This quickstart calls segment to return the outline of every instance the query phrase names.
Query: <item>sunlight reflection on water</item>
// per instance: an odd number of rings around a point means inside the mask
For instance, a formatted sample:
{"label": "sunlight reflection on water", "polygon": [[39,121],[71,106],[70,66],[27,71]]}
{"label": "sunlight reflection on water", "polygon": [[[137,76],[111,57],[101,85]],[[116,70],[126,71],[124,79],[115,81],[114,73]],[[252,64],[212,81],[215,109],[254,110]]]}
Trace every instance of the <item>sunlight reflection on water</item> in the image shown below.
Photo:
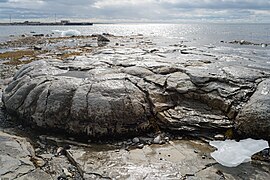
{"label": "sunlight reflection on water", "polygon": [[161,36],[171,38],[185,38],[189,40],[195,39],[198,40],[208,40],[209,42],[213,42],[223,40],[227,40],[242,39],[252,41],[263,41],[266,43],[270,43],[270,24],[95,24],[92,26],[1,26],[0,31],[0,40],[11,35],[15,35],[28,34],[33,31],[37,33],[41,33],[46,34],[52,33],[52,30],[65,30],[74,29],[80,31],[84,35],[97,34],[104,33],[108,33],[116,35],[131,35],[142,34],[146,36]]}

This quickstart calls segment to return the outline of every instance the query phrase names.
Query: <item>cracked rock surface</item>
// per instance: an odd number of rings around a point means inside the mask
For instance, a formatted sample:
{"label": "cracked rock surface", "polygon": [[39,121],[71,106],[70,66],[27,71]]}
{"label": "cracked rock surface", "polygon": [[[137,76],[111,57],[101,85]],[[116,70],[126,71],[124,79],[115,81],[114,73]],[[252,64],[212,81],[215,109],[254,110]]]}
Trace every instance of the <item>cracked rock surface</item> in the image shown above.
{"label": "cracked rock surface", "polygon": [[34,150],[28,141],[24,138],[22,138],[15,136],[10,135],[0,131],[0,177],[3,178],[8,178],[13,179],[18,178],[24,175],[25,174],[29,173],[35,169],[35,167],[31,161],[31,157],[33,156],[34,152]]}
{"label": "cracked rock surface", "polygon": [[49,129],[63,130],[70,133],[85,135],[89,137],[111,137],[129,134],[129,135],[143,133],[154,127],[158,127],[164,130],[171,130],[179,132],[217,132],[234,127],[236,122],[240,131],[243,135],[268,139],[270,130],[269,121],[269,86],[270,66],[259,67],[264,62],[256,63],[247,58],[223,54],[217,51],[201,49],[182,45],[172,45],[172,42],[166,42],[154,39],[148,40],[153,43],[142,43],[143,37],[121,37],[120,40],[128,42],[122,47],[113,44],[117,39],[110,38],[112,42],[104,47],[96,48],[79,56],[62,60],[54,59],[50,56],[23,66],[15,75],[12,81],[3,93],[3,100],[6,110],[14,116],[32,125]]}
{"label": "cracked rock surface", "polygon": [[209,154],[212,150],[208,145],[200,141],[193,141],[179,140],[173,142],[169,140],[169,143],[162,145],[147,145],[140,149],[132,149],[128,151],[124,149],[113,149],[104,151],[100,150],[96,147],[83,148],[73,147],[67,152],[70,158],[73,159],[81,170],[84,178],[88,179],[144,179],[148,180],[153,179],[228,179],[266,179],[270,178],[268,165],[261,165],[260,167],[250,163],[244,164],[236,168],[227,168],[220,165],[213,160]]}
{"label": "cracked rock surface", "polygon": [[[215,150],[208,145],[209,132],[213,132],[216,138],[224,139],[233,127],[237,127],[239,132],[243,135],[269,139],[269,55],[259,56],[259,52],[247,50],[239,54],[239,50],[199,47],[189,47],[182,43],[157,38],[150,38],[142,36],[115,37],[110,35],[105,35],[111,42],[104,44],[98,43],[95,36],[61,38],[29,37],[6,44],[10,49],[13,45],[25,48],[31,47],[37,43],[45,51],[36,51],[35,56],[22,56],[23,51],[16,52],[22,59],[0,59],[0,97],[4,89],[3,104],[0,100],[0,178],[31,180],[42,179],[186,179],[269,179],[269,149],[252,157],[252,162],[242,164],[235,168],[227,168],[218,164],[211,158],[209,153]],[[87,143],[80,142],[81,136],[77,139],[66,133],[60,137],[50,131],[58,129],[73,133],[88,136]],[[124,139],[119,141],[102,141],[96,144],[101,136],[113,137],[118,134]],[[152,127],[162,131],[129,138],[123,135],[140,134]],[[19,125],[21,122],[11,121],[5,110],[11,115],[24,121],[26,126]],[[205,141],[181,138],[189,133]],[[29,124],[46,128],[46,131],[35,131]],[[160,133],[163,131],[184,132],[185,134]],[[226,133],[215,134],[228,129]],[[16,70],[15,78],[10,78]],[[22,65],[31,61],[35,61],[30,64]]]}

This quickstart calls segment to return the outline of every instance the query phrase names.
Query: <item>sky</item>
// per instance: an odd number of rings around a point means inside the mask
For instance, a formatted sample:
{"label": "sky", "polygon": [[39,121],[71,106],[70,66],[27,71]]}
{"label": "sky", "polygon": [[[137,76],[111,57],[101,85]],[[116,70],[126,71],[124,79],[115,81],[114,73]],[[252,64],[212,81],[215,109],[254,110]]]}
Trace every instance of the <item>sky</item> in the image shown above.
{"label": "sky", "polygon": [[166,23],[197,22],[232,22],[255,23],[270,23],[270,0],[72,0],[0,0],[0,21],[9,22],[11,16],[11,21],[22,20],[30,20],[53,21],[57,20],[58,21],[65,19],[77,21],[108,22],[162,22]]}

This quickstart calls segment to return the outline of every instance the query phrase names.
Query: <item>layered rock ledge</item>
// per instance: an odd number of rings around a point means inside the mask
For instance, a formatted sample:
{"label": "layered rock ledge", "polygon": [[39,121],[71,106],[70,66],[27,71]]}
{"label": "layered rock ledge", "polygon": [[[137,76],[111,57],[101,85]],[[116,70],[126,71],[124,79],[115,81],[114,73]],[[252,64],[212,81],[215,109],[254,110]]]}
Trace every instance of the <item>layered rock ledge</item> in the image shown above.
{"label": "layered rock ledge", "polygon": [[114,45],[115,39],[107,46],[95,48],[89,52],[62,60],[55,59],[51,57],[42,59],[23,66],[16,74],[11,82],[3,93],[3,100],[6,110],[12,115],[32,125],[49,129],[62,130],[75,134],[81,134],[91,137],[110,137],[129,134],[129,135],[142,133],[152,129],[161,129],[170,131],[200,134],[224,131],[231,128],[236,128],[240,134],[252,137],[270,139],[270,101],[269,97],[270,89],[269,79],[270,75],[270,68],[266,61],[255,62],[251,59],[237,56],[233,56],[198,48],[188,47],[182,44],[158,43],[153,40],[142,40],[142,37],[122,37],[122,41],[129,40],[129,42],[122,46]]}

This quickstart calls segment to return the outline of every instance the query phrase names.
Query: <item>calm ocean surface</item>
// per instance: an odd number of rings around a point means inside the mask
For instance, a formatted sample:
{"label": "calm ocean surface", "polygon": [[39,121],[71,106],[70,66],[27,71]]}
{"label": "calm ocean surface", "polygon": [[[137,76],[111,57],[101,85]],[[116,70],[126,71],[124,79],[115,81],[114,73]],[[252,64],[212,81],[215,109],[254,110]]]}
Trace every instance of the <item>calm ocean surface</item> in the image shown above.
{"label": "calm ocean surface", "polygon": [[[209,47],[216,47],[212,50],[231,55],[241,56],[250,59],[263,62],[268,62],[264,65],[270,66],[270,45],[266,47],[250,45],[245,45],[222,43],[220,41],[225,41],[244,40],[259,44],[263,43],[270,44],[270,28],[270,24],[95,24],[92,26],[0,26],[0,42],[13,38],[15,38],[23,34],[32,36],[31,32],[46,34],[52,34],[56,30],[62,31],[71,30],[75,30],[80,31],[82,35],[86,35],[106,33],[123,36],[126,35],[134,35],[141,34],[153,38],[157,38],[158,41],[162,39],[162,44],[165,39],[166,42],[177,43],[184,41],[186,45],[200,48]],[[60,33],[56,33],[52,36],[60,36]],[[5,49],[0,49],[0,53],[6,51]],[[11,34],[15,37],[10,37]]]}
{"label": "calm ocean surface", "polygon": [[16,35],[29,34],[33,31],[37,33],[50,34],[54,30],[67,30],[71,29],[80,31],[84,35],[89,35],[97,33],[109,33],[115,35],[122,35],[143,34],[146,36],[161,36],[163,37],[180,39],[189,41],[193,41],[200,44],[215,44],[221,41],[245,40],[260,43],[270,43],[270,24],[98,24],[91,26],[0,26],[0,41],[8,40],[10,35]]}

